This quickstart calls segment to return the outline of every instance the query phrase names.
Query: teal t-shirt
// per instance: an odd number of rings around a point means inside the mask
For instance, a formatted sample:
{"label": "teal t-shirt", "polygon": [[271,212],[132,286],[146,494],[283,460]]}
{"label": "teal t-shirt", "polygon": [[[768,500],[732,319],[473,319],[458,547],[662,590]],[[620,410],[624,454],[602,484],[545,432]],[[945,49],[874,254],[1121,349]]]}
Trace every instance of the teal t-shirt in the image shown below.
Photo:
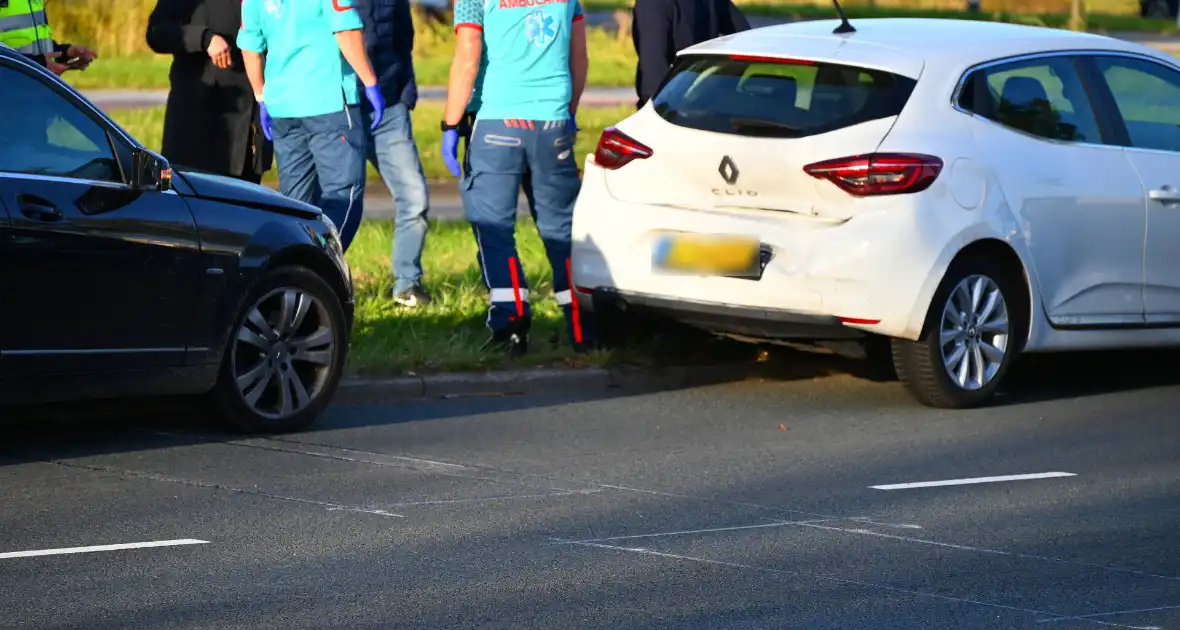
{"label": "teal t-shirt", "polygon": [[345,105],[358,105],[360,95],[356,74],[341,53],[335,37],[338,32],[363,29],[363,24],[360,16],[347,0],[244,0],[241,7],[242,23],[236,40],[240,49],[265,54],[265,81],[263,98],[271,117],[293,118],[323,115],[345,110]]}
{"label": "teal t-shirt", "polygon": [[579,0],[456,0],[454,7],[455,28],[474,28],[482,31],[483,52],[469,111],[477,111],[477,119],[568,120],[573,81],[569,70],[571,25],[584,17]]}

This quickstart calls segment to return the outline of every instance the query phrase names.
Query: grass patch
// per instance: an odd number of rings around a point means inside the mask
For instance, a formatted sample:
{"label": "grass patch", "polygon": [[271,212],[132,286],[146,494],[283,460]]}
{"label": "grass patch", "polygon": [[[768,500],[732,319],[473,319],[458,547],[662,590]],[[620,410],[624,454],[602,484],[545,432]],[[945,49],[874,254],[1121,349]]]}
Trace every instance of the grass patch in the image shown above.
{"label": "grass patch", "polygon": [[[100,44],[94,44],[101,57],[86,70],[69,72],[62,76],[69,83],[79,89],[167,89],[169,85],[169,71],[172,56],[158,55],[145,48],[127,51],[125,46],[115,47],[116,52],[109,52]],[[591,28],[588,32],[588,44],[592,60],[587,79],[590,87],[614,87],[634,84],[636,60],[632,43],[629,36],[621,38],[600,28]],[[420,26],[416,29],[414,59],[415,71],[419,86],[446,86],[455,41],[454,34],[448,29]],[[75,41],[82,43],[89,42],[92,38],[80,36]]]}
{"label": "grass patch", "polygon": [[636,331],[637,342],[622,349],[575,355],[570,346],[561,311],[554,300],[551,270],[535,225],[526,219],[517,224],[516,242],[530,290],[532,321],[528,356],[512,359],[499,352],[480,350],[491,333],[485,326],[487,295],[477,264],[477,245],[467,222],[431,222],[423,255],[424,283],[435,299],[431,305],[412,310],[399,309],[390,299],[394,279],[390,270],[390,250],[394,229],[391,221],[365,221],[346,255],[353,272],[356,297],[356,314],[348,372],[359,375],[417,374],[434,372],[484,370],[511,367],[578,367],[678,365],[751,360],[757,353],[756,347],[720,339],[679,326],[659,323],[656,329]]}
{"label": "grass patch", "polygon": [[[922,6],[915,1],[888,6],[841,3],[849,20],[873,18],[933,18],[1004,22],[1061,28],[1065,27],[1069,21],[1068,6],[1054,6],[1052,11],[1036,12],[1023,8],[989,9],[987,1],[983,3],[983,10],[978,13],[971,13],[965,10],[965,2],[953,4],[954,8]],[[1109,2],[1089,8],[1099,10],[1085,15],[1086,27],[1092,31],[1127,31],[1157,33],[1174,33],[1180,30],[1175,20],[1139,18],[1137,4],[1122,2]],[[837,17],[830,3],[769,2],[765,0],[736,0],[738,5],[747,16],[800,20],[809,19],[829,19]],[[583,0],[587,11],[611,11],[630,8],[634,4],[629,0]]]}
{"label": "grass patch", "polygon": [[[477,248],[469,225],[464,222],[431,222],[423,255],[424,281],[436,300],[431,305],[410,311],[399,309],[390,298],[394,280],[390,270],[390,252],[394,225],[388,221],[365,221],[347,254],[354,276],[357,303],[350,371],[357,374],[387,374],[488,369],[505,366],[510,360],[502,353],[480,351],[490,332],[485,327],[487,296],[477,264]],[[531,291],[533,320],[529,355],[512,361],[517,366],[556,365],[575,366],[604,365],[612,358],[603,351],[575,359],[567,340],[562,315],[554,300],[550,270],[539,235],[531,220],[518,224],[517,246]]]}
{"label": "grass patch", "polygon": [[[438,122],[442,118],[443,105],[431,102],[420,104],[411,115],[416,139],[427,178],[433,180],[448,180],[452,179],[444,164],[441,154],[441,133]],[[578,135],[576,151],[579,165],[583,164],[586,155],[593,152],[602,129],[621,120],[634,112],[634,106],[614,107],[587,107],[580,110],[578,118],[581,131]],[[110,114],[120,126],[150,149],[159,151],[161,142],[165,107],[113,110]],[[277,183],[277,169],[273,169],[266,174],[263,182],[273,185]],[[381,182],[373,166],[369,164],[368,175],[370,182]]]}
{"label": "grass patch", "polygon": [[[49,5],[49,16],[59,40],[88,45],[99,51],[100,59],[85,71],[65,73],[64,78],[79,89],[167,89],[171,57],[152,54],[144,40],[147,18],[154,5],[154,0],[57,0]],[[1044,0],[1015,7],[1016,2],[984,2],[981,13],[967,13],[959,1],[929,7],[933,0],[894,2],[879,0],[876,5],[845,3],[845,9],[851,19],[882,17],[925,17],[1008,22],[1064,28],[1068,21],[1068,5],[1061,0]],[[594,87],[630,86],[634,83],[635,55],[629,32],[617,34],[598,27],[589,29],[590,68],[587,83]],[[419,18],[416,23],[414,62],[419,85],[445,85],[455,38],[451,29],[432,25]],[[1135,0],[1103,0],[1087,4],[1093,12],[1085,16],[1088,29],[1096,31],[1132,31],[1162,33],[1180,32],[1175,21],[1138,18]],[[822,0],[811,2],[778,2],[770,0],[737,0],[746,15],[796,20],[834,18],[832,5]],[[629,11],[633,0],[584,0],[586,10],[598,12]]]}

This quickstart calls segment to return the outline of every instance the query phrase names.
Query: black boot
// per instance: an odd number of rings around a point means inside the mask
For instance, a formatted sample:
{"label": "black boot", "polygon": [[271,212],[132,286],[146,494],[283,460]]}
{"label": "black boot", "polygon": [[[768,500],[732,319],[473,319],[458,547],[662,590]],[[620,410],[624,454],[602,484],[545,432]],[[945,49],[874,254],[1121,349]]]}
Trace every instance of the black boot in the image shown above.
{"label": "black boot", "polygon": [[492,350],[506,353],[513,358],[525,355],[528,351],[528,334],[529,324],[525,321],[517,320],[500,330],[494,331],[490,339],[481,348],[486,351]]}

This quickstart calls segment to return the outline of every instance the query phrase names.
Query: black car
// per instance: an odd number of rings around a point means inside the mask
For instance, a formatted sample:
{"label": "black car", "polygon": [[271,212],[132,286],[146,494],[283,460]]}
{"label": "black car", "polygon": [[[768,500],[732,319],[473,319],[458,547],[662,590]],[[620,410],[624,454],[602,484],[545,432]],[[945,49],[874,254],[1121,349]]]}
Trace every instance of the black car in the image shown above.
{"label": "black car", "polygon": [[166,159],[146,149],[89,101],[51,73],[0,44],[0,419],[11,405],[164,395],[194,395],[215,415],[250,433],[303,429],[323,411],[337,388],[348,352],[353,314],[352,283],[335,226],[315,207],[292,200],[264,187],[216,175],[172,170]]}

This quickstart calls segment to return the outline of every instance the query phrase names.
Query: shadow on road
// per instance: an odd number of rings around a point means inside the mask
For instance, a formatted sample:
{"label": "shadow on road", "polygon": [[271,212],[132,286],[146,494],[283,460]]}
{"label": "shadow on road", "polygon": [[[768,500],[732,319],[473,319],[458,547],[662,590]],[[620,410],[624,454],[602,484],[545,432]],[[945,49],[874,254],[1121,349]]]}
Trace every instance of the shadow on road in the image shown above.
{"label": "shadow on road", "polygon": [[[851,377],[848,401],[860,406],[894,407],[912,405],[916,413],[923,409],[903,394],[900,382],[886,388],[856,388],[856,381],[882,380],[879,374],[871,374],[866,362],[823,354],[712,340],[706,352],[691,347],[692,334],[671,327],[664,338],[650,340],[665,347],[663,363],[684,365],[707,354],[749,364],[744,379],[730,371],[715,374],[702,367],[696,378],[677,378],[675,383],[646,380],[631,386],[627,381],[628,370],[622,369],[618,388],[590,393],[565,392],[549,395],[509,396],[477,396],[455,399],[427,399],[386,404],[332,406],[322,421],[306,433],[324,432],[561,406],[644,395],[686,388],[730,383],[751,378],[780,383],[824,380],[833,377]],[[198,413],[195,405],[189,400],[154,399],[4,410],[5,438],[0,450],[0,466],[32,460],[80,458],[106,454],[177,447],[242,439],[241,435],[229,433]],[[1026,356],[1014,365],[992,407],[1076,398],[1180,384],[1180,363],[1174,350],[1078,353]],[[829,386],[821,395],[831,395]],[[828,407],[841,401],[826,401]]]}

